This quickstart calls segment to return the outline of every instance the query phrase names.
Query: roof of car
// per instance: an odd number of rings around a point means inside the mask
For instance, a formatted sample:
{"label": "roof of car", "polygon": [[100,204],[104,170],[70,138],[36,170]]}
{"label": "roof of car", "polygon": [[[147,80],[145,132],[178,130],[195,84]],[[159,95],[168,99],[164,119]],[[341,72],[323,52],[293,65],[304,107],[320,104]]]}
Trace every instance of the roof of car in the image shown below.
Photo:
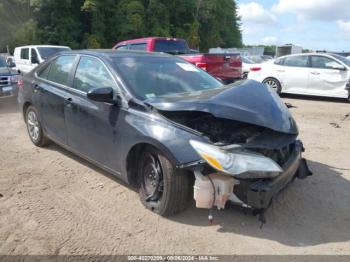
{"label": "roof of car", "polygon": [[164,53],[150,52],[131,50],[124,50],[104,49],[88,49],[84,50],[80,50],[64,51],[59,54],[79,54],[92,55],[100,57],[121,56],[131,55],[146,56],[151,56],[155,57],[159,56],[166,57],[171,57],[171,55]]}
{"label": "roof of car", "polygon": [[325,56],[329,56],[334,55],[334,53],[330,53],[318,52],[311,52],[307,53],[299,53],[287,55],[279,57],[280,58],[292,56],[299,56],[314,55]]}
{"label": "roof of car", "polygon": [[19,46],[14,49],[20,48],[24,48],[39,47],[44,47],[59,48],[71,48],[67,46],[51,45],[27,45],[25,46]]}

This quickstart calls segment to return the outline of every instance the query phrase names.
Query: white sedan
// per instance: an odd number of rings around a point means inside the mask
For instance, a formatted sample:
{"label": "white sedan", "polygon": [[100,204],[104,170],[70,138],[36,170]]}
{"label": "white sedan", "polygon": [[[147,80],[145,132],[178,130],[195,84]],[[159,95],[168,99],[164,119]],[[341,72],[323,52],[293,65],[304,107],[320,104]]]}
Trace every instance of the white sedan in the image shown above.
{"label": "white sedan", "polygon": [[346,98],[350,101],[350,60],[344,57],[335,54],[317,53],[309,53],[307,54],[300,54],[281,57],[270,63],[265,63],[261,70],[257,71],[253,71],[249,73],[248,78],[264,83],[274,89],[279,93],[288,93],[331,97]]}

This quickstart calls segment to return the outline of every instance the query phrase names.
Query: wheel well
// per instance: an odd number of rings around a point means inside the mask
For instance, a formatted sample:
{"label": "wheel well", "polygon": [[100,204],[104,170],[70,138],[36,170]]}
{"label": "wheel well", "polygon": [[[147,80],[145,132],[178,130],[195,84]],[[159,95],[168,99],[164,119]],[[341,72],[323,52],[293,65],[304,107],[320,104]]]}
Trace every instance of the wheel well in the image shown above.
{"label": "wheel well", "polygon": [[157,150],[171,162],[173,166],[177,166],[177,162],[173,155],[168,151],[165,149],[150,143],[140,143],[135,145],[130,149],[126,158],[126,167],[127,177],[130,184],[134,185],[138,185],[139,181],[138,180],[138,168],[139,158],[141,155],[142,151],[146,149],[147,147],[151,147]]}
{"label": "wheel well", "polygon": [[263,83],[269,79],[272,79],[278,82],[281,87],[281,83],[277,78],[273,77],[268,77],[266,78],[262,81]]}
{"label": "wheel well", "polygon": [[29,102],[25,102],[23,106],[23,113],[22,111],[23,115],[24,119],[25,118],[25,114],[27,110],[27,108],[32,104]]}
{"label": "wheel well", "polygon": [[133,146],[129,152],[126,159],[126,167],[127,175],[129,183],[135,186],[137,186],[139,182],[138,179],[138,161],[141,154],[147,147],[152,147],[157,148],[152,145],[147,143],[141,143]]}

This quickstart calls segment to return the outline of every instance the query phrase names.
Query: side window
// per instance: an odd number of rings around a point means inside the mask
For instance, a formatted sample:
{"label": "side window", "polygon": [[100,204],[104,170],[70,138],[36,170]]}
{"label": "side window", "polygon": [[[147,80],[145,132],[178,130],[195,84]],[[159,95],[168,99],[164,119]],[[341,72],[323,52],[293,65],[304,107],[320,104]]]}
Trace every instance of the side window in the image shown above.
{"label": "side window", "polygon": [[284,60],[284,66],[299,67],[308,67],[309,65],[309,56],[293,56],[289,57],[286,57]]}
{"label": "side window", "polygon": [[38,54],[37,53],[35,49],[31,48],[31,63],[35,64],[39,64]]}
{"label": "side window", "polygon": [[118,46],[118,47],[114,49],[117,50],[127,50],[128,48],[128,46],[126,45],[120,45],[122,46]]}
{"label": "side window", "polygon": [[279,65],[283,65],[284,63],[284,58],[279,58],[275,60],[274,64]]}
{"label": "side window", "polygon": [[330,58],[321,56],[311,56],[311,61],[313,69],[314,68],[329,69],[333,69],[334,67],[341,66],[341,64],[340,64],[334,60]]}
{"label": "side window", "polygon": [[73,88],[84,92],[88,92],[91,88],[108,87],[114,87],[115,85],[113,80],[111,76],[106,68],[103,63],[98,60],[94,58],[88,57],[81,57],[75,74]]}
{"label": "side window", "polygon": [[48,77],[49,72],[51,67],[51,64],[50,64],[48,65],[44,68],[44,69],[39,72],[38,76],[42,78],[47,79]]}
{"label": "side window", "polygon": [[56,60],[52,62],[50,71],[49,71],[47,79],[56,83],[58,83],[64,85],[68,85],[69,75],[74,63],[75,57],[77,56],[73,55],[64,55],[66,56],[61,56],[56,59]]}
{"label": "side window", "polygon": [[21,49],[20,58],[25,60],[29,60],[29,48],[23,48]]}
{"label": "side window", "polygon": [[147,48],[147,44],[145,43],[139,43],[137,44],[131,44],[130,47],[131,50],[135,50],[146,51]]}

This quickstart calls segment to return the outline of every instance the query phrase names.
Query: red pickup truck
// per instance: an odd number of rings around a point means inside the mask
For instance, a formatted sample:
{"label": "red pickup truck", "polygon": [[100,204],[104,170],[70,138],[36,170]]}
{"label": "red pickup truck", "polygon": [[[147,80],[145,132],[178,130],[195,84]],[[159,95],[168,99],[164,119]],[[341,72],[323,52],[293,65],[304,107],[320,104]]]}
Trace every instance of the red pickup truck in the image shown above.
{"label": "red pickup truck", "polygon": [[239,54],[200,54],[195,50],[191,50],[185,39],[153,37],[149,37],[147,38],[143,38],[125,41],[117,43],[113,48],[119,50],[126,49],[153,52],[163,52],[176,55],[204,70],[215,77],[221,79],[224,83],[229,83],[242,78],[242,61]]}

